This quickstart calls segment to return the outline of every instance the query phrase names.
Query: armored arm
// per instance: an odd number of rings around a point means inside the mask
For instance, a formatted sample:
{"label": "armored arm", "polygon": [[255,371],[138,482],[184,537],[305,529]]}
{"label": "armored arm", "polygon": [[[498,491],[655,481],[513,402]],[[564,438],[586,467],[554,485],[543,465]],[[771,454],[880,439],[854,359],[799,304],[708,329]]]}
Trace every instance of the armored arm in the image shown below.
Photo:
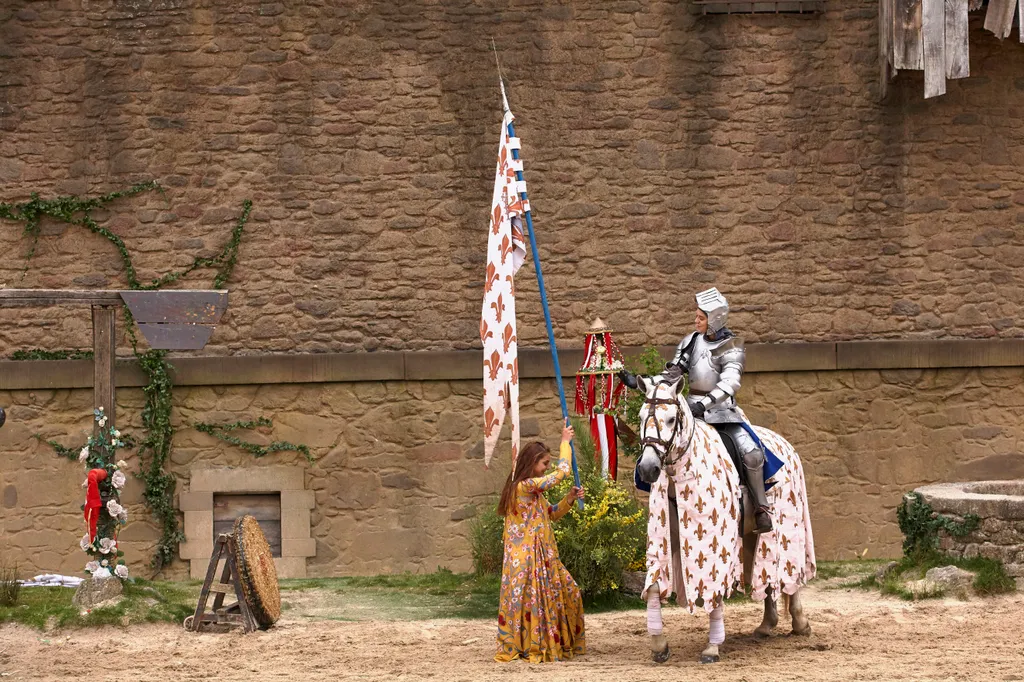
{"label": "armored arm", "polygon": [[685,373],[688,369],[690,357],[694,342],[699,332],[690,332],[678,345],[675,353],[672,359],[666,365],[666,369],[676,365]]}

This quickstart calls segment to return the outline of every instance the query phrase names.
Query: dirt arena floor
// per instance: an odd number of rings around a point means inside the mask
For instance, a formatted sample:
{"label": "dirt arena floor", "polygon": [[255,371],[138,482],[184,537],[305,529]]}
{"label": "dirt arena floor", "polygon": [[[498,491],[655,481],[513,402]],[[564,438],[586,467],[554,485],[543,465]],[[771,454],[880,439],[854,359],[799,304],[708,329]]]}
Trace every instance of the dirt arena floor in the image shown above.
{"label": "dirt arena floor", "polygon": [[570,663],[540,665],[492,663],[495,624],[484,620],[327,620],[327,614],[309,614],[293,609],[270,631],[254,633],[193,634],[167,624],[47,632],[11,625],[0,627],[0,680],[102,680],[166,682],[180,680],[266,680],[308,682],[323,680],[541,680],[548,682],[595,680],[614,682],[684,680],[1024,680],[1024,594],[1018,593],[990,599],[941,599],[912,603],[856,589],[834,589],[815,584],[804,593],[814,633],[808,637],[788,637],[788,626],[766,643],[755,643],[749,635],[760,619],[759,605],[749,603],[727,606],[727,638],[721,663],[702,666],[695,661],[706,639],[706,618],[691,617],[679,608],[664,611],[673,658],[659,666],[650,661],[642,610],[587,616],[588,654]]}

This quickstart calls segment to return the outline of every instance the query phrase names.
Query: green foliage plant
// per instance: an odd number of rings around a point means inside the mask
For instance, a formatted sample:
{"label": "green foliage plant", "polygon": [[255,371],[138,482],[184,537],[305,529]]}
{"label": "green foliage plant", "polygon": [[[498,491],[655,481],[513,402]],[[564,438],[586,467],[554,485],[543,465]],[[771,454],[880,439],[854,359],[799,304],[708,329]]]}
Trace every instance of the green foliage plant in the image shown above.
{"label": "green foliage plant", "polygon": [[14,351],[9,358],[16,361],[55,360],[73,360],[92,359],[94,354],[91,350],[82,350],[70,349],[50,351],[39,349],[33,349],[28,351],[22,350]]}
{"label": "green foliage plant", "polygon": [[954,537],[964,537],[972,532],[978,527],[980,519],[976,514],[965,514],[963,521],[958,521],[948,516],[936,513],[931,506],[927,504],[919,493],[913,492],[906,495],[897,509],[897,518],[900,529],[904,535],[903,550],[905,557],[912,557],[919,554],[925,554],[937,550],[939,545],[939,530],[943,530]]}
{"label": "green foliage plant", "polygon": [[[596,449],[586,419],[574,417],[575,449],[582,487],[585,492],[585,505],[582,511],[576,505],[553,526],[561,560],[577,583],[585,599],[592,600],[617,592],[623,583],[623,572],[644,570],[646,559],[647,510],[641,507],[630,489],[624,484],[604,478],[595,455]],[[549,502],[561,499],[574,484],[570,477],[551,490]]]}
{"label": "green foliage plant", "polygon": [[905,599],[942,596],[944,592],[940,591],[925,595],[913,594],[905,586],[907,579],[922,579],[929,569],[950,565],[975,573],[975,579],[972,586],[976,594],[991,595],[1014,591],[1016,587],[1015,581],[1008,575],[1002,562],[984,557],[957,558],[939,550],[939,530],[944,531],[953,537],[964,538],[978,528],[980,520],[976,514],[967,514],[959,521],[952,517],[936,513],[919,493],[911,492],[905,496],[897,510],[897,520],[904,536],[903,549],[904,555],[900,562],[880,580],[871,575],[857,586],[869,587],[878,586],[883,593],[895,595]]}
{"label": "green foliage plant", "polygon": [[485,504],[482,509],[470,521],[469,527],[470,533],[469,537],[475,572],[478,575],[496,575],[501,573],[504,553],[503,540],[504,518],[497,513],[497,498]]}

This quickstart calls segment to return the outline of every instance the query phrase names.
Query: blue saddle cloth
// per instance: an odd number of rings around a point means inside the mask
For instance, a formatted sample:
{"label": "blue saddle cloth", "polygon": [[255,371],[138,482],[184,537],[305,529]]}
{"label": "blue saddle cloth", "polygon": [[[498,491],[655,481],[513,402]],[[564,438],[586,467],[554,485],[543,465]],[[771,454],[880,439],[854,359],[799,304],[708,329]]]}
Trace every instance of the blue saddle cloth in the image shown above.
{"label": "blue saddle cloth", "polygon": [[[741,422],[741,425],[765,454],[765,462],[763,471],[765,483],[765,491],[769,490],[775,485],[776,481],[771,480],[780,469],[784,466],[784,462],[765,445],[747,422]],[[636,488],[647,493],[651,493],[651,485],[643,481],[640,477],[638,468],[639,464],[639,459],[634,468],[634,483]]]}
{"label": "blue saddle cloth", "polygon": [[745,430],[762,450],[765,454],[765,462],[763,470],[766,491],[771,489],[775,485],[776,481],[770,481],[780,469],[784,466],[784,462],[777,456],[762,442],[748,422],[742,422],[741,424]]}

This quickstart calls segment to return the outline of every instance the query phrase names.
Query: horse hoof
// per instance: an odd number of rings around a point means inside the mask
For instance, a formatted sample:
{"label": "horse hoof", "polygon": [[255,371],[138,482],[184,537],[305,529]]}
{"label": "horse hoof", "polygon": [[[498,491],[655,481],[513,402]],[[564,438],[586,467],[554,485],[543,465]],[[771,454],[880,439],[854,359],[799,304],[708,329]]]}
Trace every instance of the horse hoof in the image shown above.
{"label": "horse hoof", "polygon": [[716,663],[720,661],[720,656],[716,654],[717,655],[706,655],[702,654],[700,658],[700,664],[707,664]]}
{"label": "horse hoof", "polygon": [[804,628],[800,629],[794,628],[791,634],[794,636],[799,636],[803,637],[811,635],[811,627],[808,623]]}
{"label": "horse hoof", "polygon": [[670,656],[670,652],[667,646],[664,650],[659,652],[652,652],[652,660],[657,663],[664,663],[668,660]]}
{"label": "horse hoof", "polygon": [[772,633],[756,629],[753,633],[753,637],[755,641],[762,642],[768,640]]}

